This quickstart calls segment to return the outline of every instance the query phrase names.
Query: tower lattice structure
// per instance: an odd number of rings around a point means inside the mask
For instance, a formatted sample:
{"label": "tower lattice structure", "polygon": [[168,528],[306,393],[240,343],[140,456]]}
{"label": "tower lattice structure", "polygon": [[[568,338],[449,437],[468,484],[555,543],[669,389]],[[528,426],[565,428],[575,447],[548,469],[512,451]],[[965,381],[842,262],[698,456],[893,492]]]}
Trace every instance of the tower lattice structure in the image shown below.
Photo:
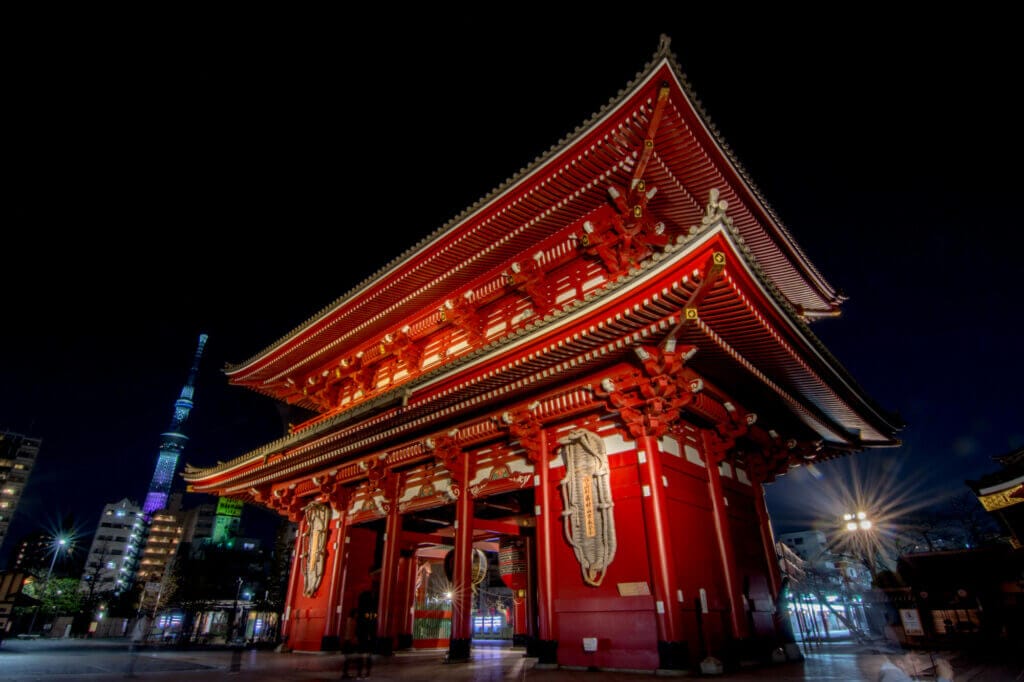
{"label": "tower lattice structure", "polygon": [[169,427],[161,436],[158,459],[143,507],[143,512],[147,519],[157,510],[165,508],[180,456],[188,440],[182,429],[194,405],[193,398],[195,387],[195,381],[208,335],[200,334],[191,369],[186,382],[181,391],[179,398],[175,401],[173,414]]}

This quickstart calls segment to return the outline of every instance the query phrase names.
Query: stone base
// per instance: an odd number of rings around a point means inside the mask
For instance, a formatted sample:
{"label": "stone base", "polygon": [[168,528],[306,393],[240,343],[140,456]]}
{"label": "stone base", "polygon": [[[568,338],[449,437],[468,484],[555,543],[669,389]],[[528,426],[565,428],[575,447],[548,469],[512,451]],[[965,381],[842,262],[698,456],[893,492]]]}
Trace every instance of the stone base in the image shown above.
{"label": "stone base", "polygon": [[378,637],[375,643],[374,652],[379,655],[384,656],[389,656],[393,654],[393,647],[394,645],[392,637]]}
{"label": "stone base", "polygon": [[804,661],[804,656],[796,643],[788,643],[784,645],[784,650],[786,657],[789,661]]}
{"label": "stone base", "polygon": [[557,650],[558,644],[557,640],[535,640],[536,651],[538,660],[538,665],[557,665]]}
{"label": "stone base", "polygon": [[688,650],[687,643],[683,641],[674,641],[672,642],[658,641],[659,665],[659,670],[685,670],[688,666]]}
{"label": "stone base", "polygon": [[449,651],[445,659],[446,663],[468,662],[470,658],[471,644],[471,639],[459,639],[451,638],[449,642]]}
{"label": "stone base", "polygon": [[700,665],[700,670],[703,675],[722,675],[724,671],[724,667],[721,661],[713,657],[708,657],[703,660]]}

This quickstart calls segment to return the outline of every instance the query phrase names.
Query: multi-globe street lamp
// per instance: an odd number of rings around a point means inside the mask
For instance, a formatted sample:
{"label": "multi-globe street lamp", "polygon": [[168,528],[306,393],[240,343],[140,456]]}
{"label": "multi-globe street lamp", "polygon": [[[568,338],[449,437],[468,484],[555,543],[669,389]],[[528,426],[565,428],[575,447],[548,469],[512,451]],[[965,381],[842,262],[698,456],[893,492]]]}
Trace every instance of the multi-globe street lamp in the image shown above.
{"label": "multi-globe street lamp", "polygon": [[[66,537],[59,536],[54,538],[53,549],[53,554],[43,585],[44,591],[49,582],[58,556],[61,550],[67,545],[68,541]],[[38,604],[35,609],[28,629],[29,635],[32,632],[41,604]],[[40,591],[39,595],[41,598],[42,594]]]}
{"label": "multi-globe street lamp", "polygon": [[873,586],[875,579],[875,570],[874,549],[871,539],[867,534],[871,532],[873,525],[866,512],[861,511],[854,513],[846,513],[843,518],[845,523],[845,527],[848,532],[855,533],[854,540],[856,545],[860,546],[863,555],[867,558],[869,571]]}

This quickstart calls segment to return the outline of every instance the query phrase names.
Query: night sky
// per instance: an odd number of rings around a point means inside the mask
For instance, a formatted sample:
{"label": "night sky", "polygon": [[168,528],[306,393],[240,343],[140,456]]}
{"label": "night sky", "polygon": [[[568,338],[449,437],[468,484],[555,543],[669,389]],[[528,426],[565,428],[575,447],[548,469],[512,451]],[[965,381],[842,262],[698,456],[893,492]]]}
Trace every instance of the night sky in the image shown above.
{"label": "night sky", "polygon": [[847,16],[751,15],[720,9],[662,21],[638,8],[579,29],[573,17],[498,21],[469,13],[445,22],[433,13],[404,18],[406,28],[340,25],[338,17],[239,16],[221,25],[187,19],[79,33],[72,26],[24,25],[5,80],[5,191],[0,298],[0,428],[42,438],[42,451],[4,553],[20,535],[71,514],[91,533],[104,504],[129,497],[141,503],[200,333],[210,334],[186,431],[191,438],[182,461],[201,467],[232,459],[281,434],[287,415],[268,399],[228,384],[220,369],[249,358],[331,303],[556,144],[623,88],[653,55],[664,32],[704,108],[758,188],[825,278],[848,295],[841,318],[819,321],[812,328],[873,399],[906,422],[901,447],[863,453],[782,476],[768,491],[777,532],[805,527],[835,512],[835,491],[859,487],[921,505],[968,491],[963,481],[998,469],[992,458],[1024,445],[1021,294],[1020,158],[1019,60],[1008,17]]}

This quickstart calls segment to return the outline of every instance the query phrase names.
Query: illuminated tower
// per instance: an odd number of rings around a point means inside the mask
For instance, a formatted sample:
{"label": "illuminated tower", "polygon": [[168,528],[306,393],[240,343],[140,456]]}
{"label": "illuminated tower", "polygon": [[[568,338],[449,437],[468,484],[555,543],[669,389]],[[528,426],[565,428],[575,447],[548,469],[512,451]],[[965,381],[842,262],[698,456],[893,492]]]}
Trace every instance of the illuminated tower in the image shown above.
{"label": "illuminated tower", "polygon": [[175,405],[172,419],[168,430],[161,435],[161,442],[158,459],[148,493],[143,506],[143,511],[147,519],[151,516],[152,512],[165,507],[179,458],[188,439],[181,430],[193,406],[194,383],[197,375],[200,361],[208,335],[201,333],[188,378]]}

